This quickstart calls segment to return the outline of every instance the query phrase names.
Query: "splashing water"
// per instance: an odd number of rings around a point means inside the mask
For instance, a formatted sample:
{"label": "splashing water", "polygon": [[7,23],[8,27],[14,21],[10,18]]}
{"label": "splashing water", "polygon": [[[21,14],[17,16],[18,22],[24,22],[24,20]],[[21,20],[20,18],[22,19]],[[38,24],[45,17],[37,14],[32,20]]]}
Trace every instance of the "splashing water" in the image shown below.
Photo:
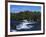
{"label": "splashing water", "polygon": [[30,22],[26,20],[23,20],[23,22],[17,26],[15,27],[19,30],[24,29],[29,29],[35,26],[32,25],[27,26],[27,24],[32,24],[37,22]]}

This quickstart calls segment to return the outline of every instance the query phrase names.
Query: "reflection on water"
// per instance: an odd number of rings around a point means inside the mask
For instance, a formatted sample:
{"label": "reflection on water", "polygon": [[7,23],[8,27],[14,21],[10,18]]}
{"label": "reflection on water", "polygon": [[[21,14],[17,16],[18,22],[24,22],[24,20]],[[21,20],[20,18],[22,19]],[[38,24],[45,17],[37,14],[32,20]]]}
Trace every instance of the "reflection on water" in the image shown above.
{"label": "reflection on water", "polygon": [[29,20],[31,21],[24,20],[20,21],[12,20],[11,23],[11,30],[9,30],[13,32],[20,31],[29,31],[40,30],[41,28],[41,24],[39,22],[33,21]]}

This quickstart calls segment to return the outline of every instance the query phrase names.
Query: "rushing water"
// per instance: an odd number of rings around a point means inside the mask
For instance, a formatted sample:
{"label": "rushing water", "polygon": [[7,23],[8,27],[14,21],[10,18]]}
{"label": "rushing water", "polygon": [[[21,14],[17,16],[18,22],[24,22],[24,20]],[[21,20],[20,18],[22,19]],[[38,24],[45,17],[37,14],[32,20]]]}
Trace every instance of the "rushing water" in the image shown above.
{"label": "rushing water", "polygon": [[10,31],[14,32],[19,31],[32,31],[37,30],[41,30],[41,23],[39,22],[33,21],[29,20],[31,21],[23,20],[21,21],[11,20],[10,27],[11,25]]}

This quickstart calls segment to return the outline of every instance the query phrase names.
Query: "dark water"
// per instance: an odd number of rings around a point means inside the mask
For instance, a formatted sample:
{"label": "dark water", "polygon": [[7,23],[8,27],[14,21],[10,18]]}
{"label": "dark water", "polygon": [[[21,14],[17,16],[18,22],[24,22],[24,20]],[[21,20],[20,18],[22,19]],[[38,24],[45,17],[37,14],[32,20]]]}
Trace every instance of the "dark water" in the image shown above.
{"label": "dark water", "polygon": [[10,19],[10,30],[11,32],[18,31],[34,31],[41,30],[41,23],[39,22],[33,21],[33,22],[25,20],[26,21],[17,21],[12,19],[11,21]]}

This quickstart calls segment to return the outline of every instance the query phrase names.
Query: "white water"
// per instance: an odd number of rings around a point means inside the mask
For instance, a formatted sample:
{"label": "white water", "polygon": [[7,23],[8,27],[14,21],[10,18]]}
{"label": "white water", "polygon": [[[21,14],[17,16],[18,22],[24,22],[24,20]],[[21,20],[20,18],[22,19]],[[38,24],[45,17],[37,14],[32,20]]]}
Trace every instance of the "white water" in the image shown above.
{"label": "white water", "polygon": [[[34,27],[34,25],[26,25],[29,24],[33,24],[38,23],[33,21],[31,22],[32,21],[22,20],[24,21],[20,24],[16,26],[17,31],[18,30],[25,29],[30,29]],[[16,30],[11,30],[12,32],[16,32]]]}
{"label": "white water", "polygon": [[33,24],[37,22],[30,22],[26,20],[22,20],[25,21],[20,24],[18,24],[20,25],[15,27],[19,30],[24,29],[29,29],[35,26],[31,25],[27,26],[27,24]]}

